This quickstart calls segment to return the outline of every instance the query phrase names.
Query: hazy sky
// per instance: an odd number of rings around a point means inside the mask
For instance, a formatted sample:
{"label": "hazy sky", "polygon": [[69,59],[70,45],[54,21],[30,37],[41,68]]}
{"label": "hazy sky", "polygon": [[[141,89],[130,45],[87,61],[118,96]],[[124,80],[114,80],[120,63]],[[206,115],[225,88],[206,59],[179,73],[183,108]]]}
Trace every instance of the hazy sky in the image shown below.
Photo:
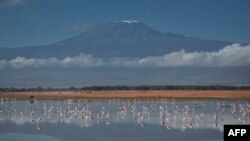
{"label": "hazy sky", "polygon": [[164,32],[172,32],[201,38],[223,40],[238,42],[250,42],[250,0],[0,0],[0,46],[5,47],[17,47],[31,45],[41,45],[56,42],[81,33],[94,26],[101,23],[120,20],[137,20],[142,22],[157,30]]}

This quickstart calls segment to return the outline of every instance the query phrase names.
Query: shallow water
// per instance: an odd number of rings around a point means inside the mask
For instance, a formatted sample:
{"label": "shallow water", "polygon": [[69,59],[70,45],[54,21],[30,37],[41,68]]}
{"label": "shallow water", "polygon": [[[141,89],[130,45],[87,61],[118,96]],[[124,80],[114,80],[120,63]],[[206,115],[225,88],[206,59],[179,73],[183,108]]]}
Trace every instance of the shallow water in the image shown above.
{"label": "shallow water", "polygon": [[66,141],[91,140],[97,141],[106,140],[112,141],[114,140],[147,141],[155,140],[159,141],[168,139],[174,141],[189,140],[196,141],[223,141],[223,124],[250,124],[250,108],[249,101],[245,100],[225,100],[221,101],[201,100],[179,100],[169,99],[147,100],[121,100],[117,99],[111,100],[83,100],[79,101],[65,100],[45,101],[39,100],[34,102],[11,99],[1,99],[0,108],[0,141],[9,140],[7,141],[23,140],[27,141],[32,140]]}

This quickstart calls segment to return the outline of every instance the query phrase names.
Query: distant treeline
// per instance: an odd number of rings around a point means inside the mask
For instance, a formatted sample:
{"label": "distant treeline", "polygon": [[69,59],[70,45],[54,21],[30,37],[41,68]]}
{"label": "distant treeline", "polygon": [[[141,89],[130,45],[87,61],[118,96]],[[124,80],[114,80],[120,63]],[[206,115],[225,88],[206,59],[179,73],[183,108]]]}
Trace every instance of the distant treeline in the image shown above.
{"label": "distant treeline", "polygon": [[43,87],[31,88],[13,88],[15,87],[7,88],[0,88],[0,92],[48,92],[67,91],[108,91],[113,90],[113,91],[117,90],[121,91],[130,90],[145,90],[143,91],[150,90],[250,90],[250,86],[236,86],[218,85],[208,86],[188,85],[160,85],[150,86],[144,85],[146,86],[95,86],[76,88],[77,87],[61,88],[52,88],[48,87],[44,88]]}

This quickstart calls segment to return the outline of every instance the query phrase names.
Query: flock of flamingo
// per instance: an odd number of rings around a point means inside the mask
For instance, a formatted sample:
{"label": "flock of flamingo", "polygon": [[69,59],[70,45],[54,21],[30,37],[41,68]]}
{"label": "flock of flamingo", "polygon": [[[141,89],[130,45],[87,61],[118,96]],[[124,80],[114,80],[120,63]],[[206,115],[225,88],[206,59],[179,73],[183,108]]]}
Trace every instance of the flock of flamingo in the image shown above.
{"label": "flock of flamingo", "polygon": [[203,128],[215,128],[222,129],[224,124],[250,124],[250,104],[246,101],[186,101],[170,99],[146,100],[121,100],[117,99],[111,100],[103,100],[99,101],[91,100],[74,101],[69,99],[58,101],[42,101],[35,100],[33,104],[28,101],[24,101],[12,99],[1,99],[0,108],[0,121],[9,120],[18,124],[31,123],[35,125],[37,130],[42,130],[42,124],[49,123],[63,124],[64,123],[74,123],[82,127],[87,126],[85,127],[102,124],[107,125],[115,124],[132,123],[133,127],[136,128],[143,127],[148,124],[156,124],[164,126],[167,129]]}

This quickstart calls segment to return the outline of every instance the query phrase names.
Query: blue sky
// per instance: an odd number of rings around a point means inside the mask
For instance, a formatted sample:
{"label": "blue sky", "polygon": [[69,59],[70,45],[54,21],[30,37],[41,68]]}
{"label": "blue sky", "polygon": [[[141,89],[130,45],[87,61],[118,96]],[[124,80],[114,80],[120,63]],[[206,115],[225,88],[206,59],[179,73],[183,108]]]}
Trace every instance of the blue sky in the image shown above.
{"label": "blue sky", "polygon": [[140,0],[0,0],[0,46],[5,47],[17,47],[24,46],[41,45],[53,43],[81,33],[98,24],[112,21],[123,20],[137,20],[142,22],[157,30],[164,32],[172,32],[200,38],[223,40],[237,42],[250,42],[250,1],[246,0],[146,0],[148,1]]}

